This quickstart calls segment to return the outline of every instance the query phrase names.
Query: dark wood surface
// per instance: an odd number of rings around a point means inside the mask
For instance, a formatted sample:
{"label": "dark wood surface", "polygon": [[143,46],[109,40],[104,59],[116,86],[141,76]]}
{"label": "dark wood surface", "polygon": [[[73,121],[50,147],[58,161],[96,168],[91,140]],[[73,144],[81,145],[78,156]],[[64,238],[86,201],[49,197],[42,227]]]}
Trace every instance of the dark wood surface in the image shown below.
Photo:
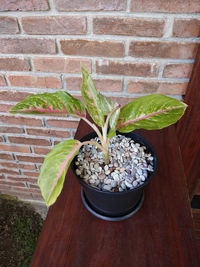
{"label": "dark wood surface", "polygon": [[195,188],[197,188],[200,183],[200,162],[199,164],[200,158],[200,45],[197,53],[196,60],[191,77],[184,100],[184,102],[188,104],[188,107],[184,115],[178,124],[177,129],[177,134],[182,156],[183,163],[185,171],[188,187],[190,199],[192,199],[192,197],[195,192]]}
{"label": "dark wood surface", "polygon": [[[58,200],[50,209],[38,242],[32,261],[31,266],[37,267],[41,266],[94,267],[166,267],[194,267],[199,266],[197,250],[192,230],[191,218],[184,174],[176,138],[174,126],[158,131],[138,131],[153,144],[157,152],[159,160],[159,167],[157,173],[148,186],[145,192],[145,199],[143,207],[133,216],[125,221],[117,222],[109,222],[98,219],[89,213],[81,202],[80,187],[70,168],[67,176],[63,190]],[[90,131],[84,122],[81,122],[76,137],[78,139]]]}

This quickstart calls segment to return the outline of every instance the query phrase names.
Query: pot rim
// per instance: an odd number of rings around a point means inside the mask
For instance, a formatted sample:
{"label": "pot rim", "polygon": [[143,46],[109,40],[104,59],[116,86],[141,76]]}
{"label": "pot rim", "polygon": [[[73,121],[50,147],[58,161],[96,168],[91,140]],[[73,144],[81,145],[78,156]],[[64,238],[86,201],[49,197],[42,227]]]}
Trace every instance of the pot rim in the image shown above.
{"label": "pot rim", "polygon": [[[146,143],[141,145],[143,145],[147,146],[147,150],[150,150],[153,157],[154,157],[153,164],[154,162],[153,168],[154,166],[154,169],[145,181],[145,182],[137,187],[132,189],[126,190],[119,192],[120,191],[116,192],[106,191],[100,190],[90,185],[83,181],[83,179],[78,176],[75,172],[76,168],[75,167],[76,156],[72,161],[71,166],[73,172],[77,178],[80,184],[89,189],[91,189],[99,193],[106,194],[121,195],[129,193],[134,192],[141,189],[147,185],[150,181],[156,172],[157,170],[158,163],[158,159],[157,154],[150,142],[143,137],[143,136],[136,133],[132,131],[133,132],[125,133],[121,133],[117,131],[117,135],[122,135],[126,136],[130,135],[134,135],[140,139],[144,140],[144,143]],[[89,133],[81,138],[80,141],[85,141],[88,135],[93,135],[95,136],[90,138],[92,138],[97,137],[96,132],[93,131]],[[140,142],[138,140],[137,142],[141,144]]]}

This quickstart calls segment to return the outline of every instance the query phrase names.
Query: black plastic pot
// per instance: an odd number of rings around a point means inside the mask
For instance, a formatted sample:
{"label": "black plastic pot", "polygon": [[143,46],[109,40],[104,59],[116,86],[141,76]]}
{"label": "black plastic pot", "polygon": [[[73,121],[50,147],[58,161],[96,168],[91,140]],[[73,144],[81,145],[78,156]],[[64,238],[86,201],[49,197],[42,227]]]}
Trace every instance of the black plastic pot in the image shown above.
{"label": "black plastic pot", "polygon": [[[129,190],[121,192],[115,192],[101,191],[85,183],[82,178],[76,175],[75,171],[77,166],[75,165],[76,157],[72,162],[71,167],[77,178],[79,182],[82,186],[82,199],[87,209],[96,216],[102,219],[114,221],[122,220],[131,216],[141,207],[144,199],[144,189],[149,182],[152,178],[157,168],[157,156],[155,151],[151,144],[145,139],[141,136],[133,132],[128,133],[117,133],[129,137],[135,141],[146,147],[146,151],[151,153],[154,158],[153,165],[154,171],[148,173],[148,177],[145,182],[141,185],[134,189]],[[91,139],[97,136],[95,132],[92,132],[81,139],[80,141],[86,141]]]}

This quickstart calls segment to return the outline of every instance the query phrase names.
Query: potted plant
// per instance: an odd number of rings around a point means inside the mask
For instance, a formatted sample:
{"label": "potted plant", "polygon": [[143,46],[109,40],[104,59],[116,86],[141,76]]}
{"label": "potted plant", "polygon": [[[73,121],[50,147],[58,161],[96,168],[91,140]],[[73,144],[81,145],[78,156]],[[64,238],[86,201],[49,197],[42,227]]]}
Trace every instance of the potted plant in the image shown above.
{"label": "potted plant", "polygon": [[[80,118],[90,125],[94,132],[80,140],[66,140],[56,145],[46,156],[41,168],[38,183],[43,197],[48,207],[54,203],[61,192],[67,171],[70,165],[84,188],[82,191],[82,198],[85,205],[92,213],[101,218],[111,220],[120,220],[130,216],[139,209],[142,204],[143,198],[143,189],[149,181],[155,171],[157,164],[156,153],[150,144],[143,138],[133,133],[133,130],[141,128],[149,130],[156,129],[161,129],[177,122],[183,114],[187,105],[177,100],[164,95],[156,94],[143,96],[132,101],[122,107],[96,90],[90,75],[82,66],[82,85],[81,92],[84,100],[84,104],[80,100],[75,98],[65,91],[60,91],[53,93],[47,93],[31,95],[26,98],[11,109],[9,113],[21,113],[42,115],[43,114],[60,114]],[[86,108],[93,121],[92,123],[86,116]]]}

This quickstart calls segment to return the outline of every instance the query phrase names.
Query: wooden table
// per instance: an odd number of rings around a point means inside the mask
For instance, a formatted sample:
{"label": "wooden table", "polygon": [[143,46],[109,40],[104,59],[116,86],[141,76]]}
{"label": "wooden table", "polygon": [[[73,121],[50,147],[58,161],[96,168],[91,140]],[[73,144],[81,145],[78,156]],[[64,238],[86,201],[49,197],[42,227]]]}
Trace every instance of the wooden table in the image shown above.
{"label": "wooden table", "polygon": [[[118,222],[110,222],[101,220],[95,217],[88,212],[81,201],[80,187],[70,168],[68,172],[62,193],[55,204],[50,208],[31,263],[32,267],[46,266],[51,267],[55,266],[80,267],[162,267],[194,267],[199,266],[198,256],[194,236],[193,238],[192,224],[184,173],[178,146],[174,127],[172,126],[166,129],[157,131],[137,131],[149,140],[155,148],[157,152],[159,160],[159,167],[156,174],[147,188],[145,192],[145,200],[143,206],[137,213],[127,220]],[[92,130],[85,123],[81,121],[76,136],[77,140]]]}

